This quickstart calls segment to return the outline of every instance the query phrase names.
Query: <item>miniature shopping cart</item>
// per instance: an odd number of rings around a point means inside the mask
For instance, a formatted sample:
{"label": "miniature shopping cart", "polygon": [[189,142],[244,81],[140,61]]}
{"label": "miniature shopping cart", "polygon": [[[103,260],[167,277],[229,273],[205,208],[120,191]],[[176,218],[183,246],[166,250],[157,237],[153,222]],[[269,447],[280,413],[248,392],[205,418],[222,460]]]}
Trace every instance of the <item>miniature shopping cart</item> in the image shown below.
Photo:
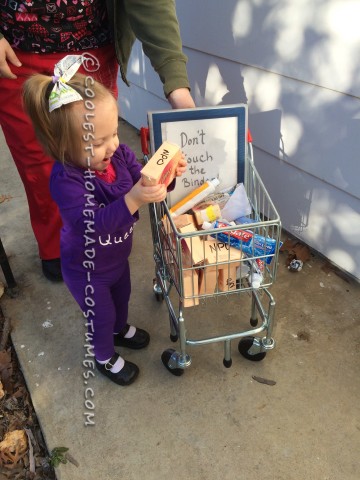
{"label": "miniature shopping cart", "polygon": [[[178,349],[168,348],[161,355],[163,364],[173,375],[180,376],[191,363],[188,347],[206,345],[217,342],[224,342],[224,367],[230,367],[232,363],[231,352],[231,341],[237,340],[239,353],[251,361],[261,361],[266,355],[267,351],[275,347],[273,335],[275,301],[269,290],[276,277],[281,228],[279,216],[254,165],[251,137],[246,125],[244,131],[245,156],[242,166],[241,178],[251,207],[251,212],[245,225],[227,225],[217,229],[199,230],[181,227],[170,213],[170,205],[166,201],[150,205],[150,219],[154,249],[155,275],[153,288],[156,299],[160,302],[165,301],[169,312],[171,341],[178,342]],[[211,299],[225,297],[230,300],[232,296],[246,294],[250,299],[250,327],[241,331],[195,339],[189,338],[185,320],[188,307],[195,309],[201,304],[207,304]],[[149,129],[143,127],[141,131],[142,147],[146,161],[149,154]],[[248,248],[248,237],[263,239],[264,249],[260,252],[253,247]],[[240,230],[240,239],[237,248],[233,248],[233,233],[238,236]],[[262,279],[261,284],[253,281],[255,273],[259,274],[259,267]],[[267,247],[267,243],[276,243],[276,249],[269,253]],[[178,309],[173,300],[174,292]]]}

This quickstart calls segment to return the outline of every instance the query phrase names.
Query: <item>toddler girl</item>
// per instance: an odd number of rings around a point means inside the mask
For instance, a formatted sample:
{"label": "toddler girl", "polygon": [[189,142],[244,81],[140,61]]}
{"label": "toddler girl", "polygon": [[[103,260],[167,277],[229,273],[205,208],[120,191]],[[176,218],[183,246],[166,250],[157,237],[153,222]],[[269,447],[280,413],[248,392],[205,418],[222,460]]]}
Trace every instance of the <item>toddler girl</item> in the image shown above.
{"label": "toddler girl", "polygon": [[[118,133],[118,112],[116,100],[108,90],[89,76],[75,74],[82,61],[82,56],[71,55],[66,57],[55,66],[53,77],[37,74],[29,78],[24,85],[24,104],[39,139],[48,153],[57,160],[51,173],[50,184],[51,195],[59,207],[63,223],[61,234],[61,261],[63,278],[73,296],[82,309],[87,320],[88,336],[94,347],[95,363],[98,370],[118,385],[129,385],[135,380],[139,372],[137,365],[124,359],[115,352],[114,346],[141,349],[148,345],[150,338],[148,332],[127,323],[131,284],[128,258],[131,252],[133,228],[139,217],[138,209],[144,204],[163,201],[168,193],[164,185],[143,186],[140,177],[141,164],[137,162],[135,155],[126,145],[119,145]],[[175,174],[180,175],[186,170],[186,161],[182,158]]]}

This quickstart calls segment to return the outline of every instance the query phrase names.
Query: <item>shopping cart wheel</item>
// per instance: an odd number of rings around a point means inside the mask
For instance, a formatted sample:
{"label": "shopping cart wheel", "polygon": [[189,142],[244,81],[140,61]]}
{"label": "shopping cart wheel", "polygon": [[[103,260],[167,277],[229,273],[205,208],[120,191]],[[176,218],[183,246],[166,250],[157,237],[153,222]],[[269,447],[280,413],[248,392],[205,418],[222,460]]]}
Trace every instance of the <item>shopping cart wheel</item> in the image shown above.
{"label": "shopping cart wheel", "polygon": [[232,365],[232,359],[229,360],[223,359],[223,364],[226,368],[230,368]]}
{"label": "shopping cart wheel", "polygon": [[172,374],[176,376],[180,376],[184,374],[184,369],[180,368],[173,368],[169,365],[171,365],[171,358],[175,351],[174,349],[167,349],[162,353],[161,358],[162,361],[167,370]]}
{"label": "shopping cart wheel", "polygon": [[246,337],[243,339],[241,339],[238,345],[238,349],[241,355],[242,355],[247,359],[253,361],[260,361],[264,359],[266,355],[266,352],[250,353],[250,350],[254,343],[255,337]]}
{"label": "shopping cart wheel", "polygon": [[164,299],[164,295],[163,295],[161,287],[158,284],[156,280],[156,278],[154,278],[153,281],[153,289],[155,297],[158,302],[162,302]]}
{"label": "shopping cart wheel", "polygon": [[164,297],[162,293],[155,293],[155,297],[158,302],[162,302],[164,299]]}

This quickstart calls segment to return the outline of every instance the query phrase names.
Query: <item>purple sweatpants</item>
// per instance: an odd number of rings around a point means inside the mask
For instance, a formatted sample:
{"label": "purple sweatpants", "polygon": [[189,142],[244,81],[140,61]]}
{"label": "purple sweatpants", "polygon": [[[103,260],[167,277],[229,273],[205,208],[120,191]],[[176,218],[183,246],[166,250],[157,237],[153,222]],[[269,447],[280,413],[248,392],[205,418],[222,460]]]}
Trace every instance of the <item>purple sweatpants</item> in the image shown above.
{"label": "purple sweatpants", "polygon": [[92,334],[95,357],[97,360],[104,361],[110,359],[115,354],[113,337],[114,333],[118,333],[125,327],[128,317],[128,306],[131,290],[130,270],[128,259],[125,262],[104,272],[103,270],[97,276],[95,272],[91,272],[90,282],[87,276],[87,271],[83,271],[67,270],[63,271],[63,278],[68,288],[82,310],[87,316],[86,323],[93,323],[88,332]]}

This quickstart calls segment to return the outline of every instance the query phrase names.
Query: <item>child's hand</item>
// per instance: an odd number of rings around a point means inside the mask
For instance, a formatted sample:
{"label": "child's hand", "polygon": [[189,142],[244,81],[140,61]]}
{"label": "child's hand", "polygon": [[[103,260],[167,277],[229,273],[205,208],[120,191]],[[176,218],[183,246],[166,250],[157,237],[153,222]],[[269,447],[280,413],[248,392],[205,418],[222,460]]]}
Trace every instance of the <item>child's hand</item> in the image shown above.
{"label": "child's hand", "polygon": [[167,194],[167,190],[165,185],[161,184],[153,186],[145,186],[142,184],[142,180],[141,178],[125,196],[125,201],[131,214],[135,213],[142,205],[150,203],[156,203],[165,200]]}
{"label": "child's hand", "polygon": [[179,177],[183,174],[184,174],[187,168],[187,161],[186,161],[184,153],[182,153],[182,157],[179,161],[175,172],[177,177],[178,175]]}

